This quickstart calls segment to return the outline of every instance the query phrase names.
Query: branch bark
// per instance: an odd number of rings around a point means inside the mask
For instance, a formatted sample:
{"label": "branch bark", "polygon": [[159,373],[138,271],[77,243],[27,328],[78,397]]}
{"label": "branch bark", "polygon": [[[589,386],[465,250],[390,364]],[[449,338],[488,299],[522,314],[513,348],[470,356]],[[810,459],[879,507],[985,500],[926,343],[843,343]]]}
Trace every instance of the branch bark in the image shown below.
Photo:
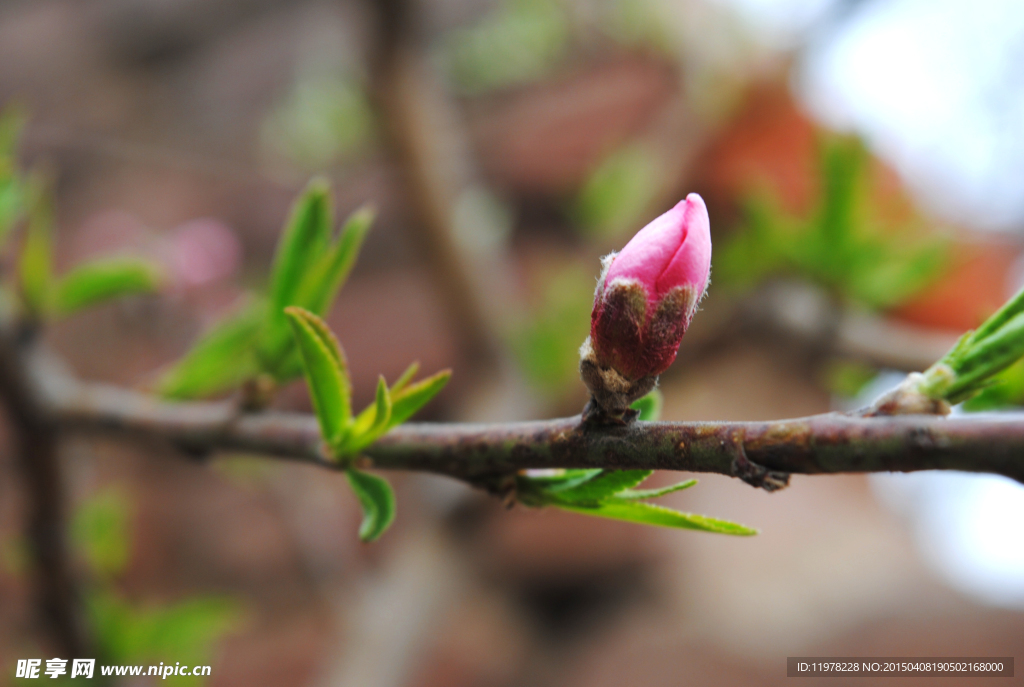
{"label": "branch bark", "polygon": [[[769,422],[638,422],[619,427],[597,427],[582,423],[580,416],[544,421],[501,424],[407,424],[394,429],[365,452],[375,468],[431,472],[486,485],[511,472],[532,468],[637,468],[709,472],[738,476],[737,463],[746,459],[769,470],[801,474],[823,474],[942,469],[1001,474],[1024,483],[1024,413],[981,417],[940,417],[925,415],[870,417],[833,413]],[[168,403],[140,393],[107,385],[84,383],[36,361],[30,368],[56,427],[82,431],[124,433],[168,441],[192,453],[239,450],[337,468],[324,452],[317,424],[313,416],[275,412],[239,413],[231,402]]]}
{"label": "branch bark", "polygon": [[87,654],[88,641],[79,613],[78,599],[66,543],[65,503],[59,462],[55,418],[42,404],[42,399],[32,379],[21,365],[24,359],[19,353],[32,343],[27,332],[4,330],[0,334],[0,394],[11,422],[15,446],[15,459],[25,483],[27,496],[26,539],[33,568],[32,591],[37,618],[53,649],[61,655],[78,656]]}

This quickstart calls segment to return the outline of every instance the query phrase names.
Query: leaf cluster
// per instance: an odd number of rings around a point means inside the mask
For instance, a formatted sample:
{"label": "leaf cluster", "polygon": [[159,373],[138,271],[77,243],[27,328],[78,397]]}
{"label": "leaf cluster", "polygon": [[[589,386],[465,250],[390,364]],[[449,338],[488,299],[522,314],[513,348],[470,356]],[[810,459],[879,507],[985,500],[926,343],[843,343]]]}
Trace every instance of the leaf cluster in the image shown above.
{"label": "leaf cluster", "polygon": [[[953,403],[965,401],[996,384],[1000,373],[1008,374],[1010,380],[1021,377],[1020,371],[1008,369],[1024,357],[1024,288],[977,328],[963,335],[954,347],[939,361],[925,372],[921,391],[933,398],[941,398]],[[988,398],[989,403],[998,400],[1001,392],[993,389]],[[986,405],[983,400],[975,408]]]}
{"label": "leaf cluster", "polygon": [[744,202],[744,230],[717,252],[715,272],[721,282],[740,289],[749,288],[769,277],[779,274],[794,274],[823,285],[842,299],[876,309],[890,308],[908,300],[938,277],[945,266],[948,252],[945,242],[938,239],[909,241],[905,238],[910,232],[889,230],[870,216],[871,205],[866,186],[868,156],[862,144],[855,138],[829,137],[819,143],[820,194],[815,212],[808,218],[793,217],[782,211],[774,197],[764,193],[751,195]]}
{"label": "leaf cluster", "polygon": [[[701,515],[682,512],[654,504],[647,501],[697,485],[697,480],[693,479],[656,489],[637,489],[639,485],[653,474],[651,470],[567,469],[551,471],[527,471],[516,476],[516,497],[524,505],[535,507],[551,506],[581,514],[643,524],[745,536],[757,534],[757,530],[738,524]],[[657,389],[633,403],[632,407],[639,412],[639,421],[653,421],[659,417],[663,398]]]}
{"label": "leaf cluster", "polygon": [[650,470],[565,470],[551,476],[518,475],[516,485],[518,499],[526,505],[536,507],[551,506],[582,514],[643,524],[697,530],[732,535],[752,535],[758,532],[749,527],[701,515],[682,512],[646,502],[653,499],[694,486],[698,481],[689,480],[658,489],[636,489],[654,472]]}
{"label": "leaf cluster", "polygon": [[[217,595],[196,595],[171,603],[141,602],[131,600],[116,589],[116,582],[124,572],[131,558],[131,507],[126,494],[118,488],[108,488],[93,495],[77,508],[70,523],[71,539],[77,551],[87,563],[93,577],[93,583],[84,593],[84,606],[100,662],[118,664],[138,664],[176,661],[193,665],[209,663],[218,639],[238,624],[242,609],[237,600]],[[200,684],[195,677],[168,676],[170,680]]]}
{"label": "leaf cluster", "polygon": [[261,378],[280,384],[302,374],[302,364],[284,310],[289,307],[300,307],[321,316],[325,314],[350,273],[375,214],[368,208],[359,209],[346,220],[337,235],[333,235],[333,211],[328,182],[322,179],[314,179],[295,203],[278,244],[266,293],[254,296],[247,305],[206,332],[188,354],[164,374],[158,383],[158,390],[166,397],[184,399],[214,395],[236,387],[249,379]]}
{"label": "leaf cluster", "polygon": [[390,388],[383,377],[379,379],[374,403],[355,416],[351,406],[351,384],[344,352],[336,338],[322,319],[312,312],[292,305],[283,311],[293,331],[323,438],[330,456],[344,464],[348,479],[363,508],[364,518],[359,534],[363,541],[374,541],[389,527],[395,515],[395,499],[390,487],[382,478],[355,469],[351,463],[361,452],[392,428],[406,421],[438,393],[446,384],[452,373],[448,369],[416,382],[412,382],[419,368],[418,363],[413,363]]}
{"label": "leaf cluster", "polygon": [[17,109],[9,109],[0,116],[0,241],[7,239],[19,226],[24,225],[24,235],[17,258],[17,288],[20,294],[20,304],[26,315],[36,320],[47,320],[66,316],[83,309],[117,297],[156,291],[163,281],[163,271],[151,262],[128,256],[105,257],[77,265],[63,275],[55,274],[53,267],[54,217],[53,201],[46,178],[41,172],[25,175],[20,172],[16,159],[17,144],[25,118]]}

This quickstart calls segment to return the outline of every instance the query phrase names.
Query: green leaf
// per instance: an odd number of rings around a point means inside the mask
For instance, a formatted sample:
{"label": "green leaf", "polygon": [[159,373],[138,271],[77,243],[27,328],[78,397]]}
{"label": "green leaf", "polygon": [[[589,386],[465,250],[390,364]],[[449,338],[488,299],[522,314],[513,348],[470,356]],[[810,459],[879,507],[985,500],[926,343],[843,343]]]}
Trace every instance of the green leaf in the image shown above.
{"label": "green leaf", "polygon": [[378,432],[382,434],[388,428],[391,415],[392,406],[391,397],[384,378],[381,376],[379,378],[375,401],[375,415],[373,424],[370,431],[373,433]]}
{"label": "green leaf", "polygon": [[392,407],[389,428],[402,424],[418,411],[444,388],[451,376],[451,370],[445,369],[419,382],[404,387],[398,392],[392,391]]}
{"label": "green leaf", "polygon": [[[102,588],[87,594],[86,607],[99,654],[116,663],[155,663],[159,661],[198,664],[208,663],[219,637],[237,625],[241,611],[240,604],[233,599],[219,596],[203,596],[186,599],[172,604],[146,605],[131,603],[110,588]],[[168,684],[202,684],[197,678],[169,676]]]}
{"label": "green leaf", "polygon": [[[326,245],[314,255],[307,256],[308,264],[298,278],[298,284],[280,307],[296,305],[321,316],[325,315],[356,261],[360,248],[373,220],[374,212],[367,207],[356,212],[346,221],[337,240]],[[281,381],[289,378],[294,371],[287,358],[294,342],[288,332],[271,321],[267,329],[261,351],[262,356],[269,370]]]}
{"label": "green leaf", "polygon": [[[206,662],[210,659],[216,640],[238,625],[241,613],[240,604],[233,599],[221,596],[201,596],[187,599],[154,609],[142,609],[144,622],[146,645],[143,654],[154,661],[161,660],[165,662],[178,661],[193,663]],[[183,678],[179,676],[181,684],[195,684],[195,677]]]}
{"label": "green leaf", "polygon": [[643,213],[648,209],[658,192],[658,180],[660,173],[657,156],[649,147],[635,143],[617,149],[601,162],[585,182],[575,202],[575,215],[578,221],[589,234],[601,237],[618,235],[625,229],[642,225]]}
{"label": "green leaf", "polygon": [[37,177],[30,183],[31,197],[28,228],[19,261],[19,267],[21,290],[25,305],[29,311],[38,315],[44,314],[48,310],[53,278],[52,269],[53,214],[51,198],[44,187],[44,182]]}
{"label": "green leaf", "polygon": [[347,453],[357,453],[374,442],[388,430],[390,426],[389,422],[391,415],[391,397],[384,379],[381,375],[378,382],[375,403],[364,410],[357,418],[353,425],[347,442],[340,449]]}
{"label": "green leaf", "polygon": [[980,340],[972,339],[969,350],[963,353],[958,366],[954,368],[956,378],[946,391],[945,396],[951,403],[965,400],[986,385],[991,377],[1005,369],[1024,356],[1024,311],[1004,323],[1001,327]]}
{"label": "green leaf", "polygon": [[746,536],[757,534],[757,530],[742,525],[695,514],[685,513],[655,505],[633,501],[613,499],[591,507],[557,503],[552,504],[559,508],[582,514],[642,524],[704,531],[723,534]]}
{"label": "green leaf", "polygon": [[19,218],[22,208],[21,190],[17,179],[13,175],[5,176],[2,170],[4,162],[0,159],[0,243],[5,239]]}
{"label": "green leaf", "polygon": [[319,257],[308,272],[303,275],[302,282],[296,294],[295,304],[323,316],[348,277],[357,259],[362,245],[375,217],[375,211],[367,206],[353,213],[344,224],[338,238],[323,255]]}
{"label": "green leaf", "polygon": [[254,345],[264,318],[265,303],[255,302],[215,326],[203,335],[199,341],[188,353],[160,378],[157,387],[159,393],[169,398],[186,399],[212,395],[232,388],[260,372],[254,353]]}
{"label": "green leaf", "polygon": [[272,316],[277,316],[284,308],[296,303],[295,299],[305,274],[321,257],[329,242],[333,222],[329,182],[319,177],[312,180],[292,208],[291,214],[278,245],[272,270],[269,295]]}
{"label": "green leaf", "polygon": [[361,471],[350,468],[346,470],[346,475],[352,488],[360,502],[364,516],[359,532],[360,539],[365,542],[371,542],[379,538],[388,528],[394,520],[396,509],[394,493],[386,480]]}
{"label": "green leaf", "polygon": [[638,420],[643,421],[656,421],[660,419],[664,399],[660,390],[654,389],[649,393],[631,404],[631,408],[639,411]]}
{"label": "green leaf", "polygon": [[297,307],[288,307],[285,313],[292,328],[303,360],[306,378],[324,439],[330,446],[337,446],[343,442],[350,423],[351,415],[350,399],[351,391],[346,362],[341,347],[323,320],[312,313]]}
{"label": "green leaf", "polygon": [[637,486],[652,474],[653,470],[603,470],[601,473],[577,485],[567,487],[560,485],[545,490],[552,496],[555,504],[566,503],[576,504],[597,503],[609,498],[622,491]]}
{"label": "green leaf", "polygon": [[400,376],[391,387],[391,391],[392,395],[399,393],[408,385],[419,371],[420,365],[417,360],[409,365],[405,371]]}
{"label": "green leaf", "polygon": [[571,488],[589,480],[601,473],[603,469],[555,469],[554,474],[524,475],[520,478],[532,485],[545,490],[562,490]]}
{"label": "green leaf", "polygon": [[971,336],[971,342],[977,342],[983,340],[996,332],[1000,329],[1008,322],[1024,311],[1024,287],[1010,299],[981,325]]}
{"label": "green leaf", "polygon": [[660,497],[671,493],[689,488],[697,484],[697,479],[691,479],[661,488],[638,490],[628,489],[618,492],[615,496],[616,499],[635,500],[645,500]]}
{"label": "green leaf", "polygon": [[1006,369],[993,380],[995,383],[964,403],[963,410],[970,412],[980,412],[1020,405],[1024,404],[1024,360],[1018,360],[1015,364]]}
{"label": "green leaf", "polygon": [[65,315],[105,300],[128,294],[156,291],[162,279],[162,271],[154,264],[131,258],[110,258],[91,262],[78,266],[58,281],[55,291],[54,306],[57,313]]}
{"label": "green leaf", "polygon": [[70,525],[71,539],[88,562],[91,569],[97,574],[105,577],[115,575],[123,571],[129,560],[131,543],[129,526],[130,506],[124,494],[118,488],[108,488],[93,495],[76,509]]}

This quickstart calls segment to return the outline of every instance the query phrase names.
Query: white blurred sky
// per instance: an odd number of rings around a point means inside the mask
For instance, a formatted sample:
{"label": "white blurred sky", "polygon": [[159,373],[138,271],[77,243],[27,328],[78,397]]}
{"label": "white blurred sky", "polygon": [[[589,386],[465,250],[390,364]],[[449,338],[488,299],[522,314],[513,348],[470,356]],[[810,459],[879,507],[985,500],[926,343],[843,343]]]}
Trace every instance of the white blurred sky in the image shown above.
{"label": "white blurred sky", "polygon": [[859,132],[880,156],[890,161],[932,214],[975,227],[1024,231],[1024,0],[867,0],[713,0],[731,7],[763,42],[782,49],[804,43],[795,85],[800,98],[817,118],[830,127]]}

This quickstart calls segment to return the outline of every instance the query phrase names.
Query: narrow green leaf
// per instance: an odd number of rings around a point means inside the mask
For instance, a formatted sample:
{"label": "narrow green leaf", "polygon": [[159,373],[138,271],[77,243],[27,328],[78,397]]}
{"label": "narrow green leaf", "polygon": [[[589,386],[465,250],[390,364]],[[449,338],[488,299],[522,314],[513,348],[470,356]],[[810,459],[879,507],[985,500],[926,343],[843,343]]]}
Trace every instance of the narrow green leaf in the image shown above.
{"label": "narrow green leaf", "polygon": [[105,300],[124,295],[155,291],[161,283],[163,274],[157,265],[137,259],[127,258],[109,258],[83,264],[75,268],[57,282],[53,304],[57,313],[65,315]]}
{"label": "narrow green leaf", "polygon": [[322,256],[318,256],[317,260],[303,277],[300,286],[295,295],[295,303],[317,314],[324,315],[346,280],[358,257],[359,251],[375,216],[375,211],[368,207],[363,207],[352,214],[345,223],[338,238]]}
{"label": "narrow green leaf", "polygon": [[451,376],[451,370],[442,370],[434,375],[414,384],[406,386],[398,393],[392,392],[392,409],[389,427],[394,427],[406,421],[442,390],[447,383]]}
{"label": "narrow green leaf", "polygon": [[946,391],[946,396],[952,403],[964,400],[987,384],[989,379],[1014,363],[1024,355],[1024,312],[1021,312],[983,339],[973,341],[969,350],[963,353],[956,372],[956,379]]}
{"label": "narrow green leaf", "polygon": [[52,246],[53,218],[52,201],[40,177],[35,177],[30,184],[30,194],[29,223],[19,262],[20,284],[25,304],[29,311],[41,315],[48,310],[53,277],[52,272]]}
{"label": "narrow green leaf", "polygon": [[402,391],[412,380],[419,371],[420,365],[417,360],[409,365],[391,387],[391,393],[394,395]]}
{"label": "narrow green leaf", "polygon": [[309,184],[294,205],[276,251],[271,277],[269,297],[273,317],[286,307],[295,304],[294,300],[304,276],[313,264],[320,259],[329,242],[333,222],[329,183],[324,178],[315,178]]}
{"label": "narrow green leaf", "polygon": [[265,303],[255,301],[216,325],[203,335],[188,353],[161,377],[157,384],[158,393],[170,398],[183,399],[202,397],[223,392],[236,386],[259,372],[254,352],[255,342],[264,318]]}
{"label": "narrow green leaf", "polygon": [[1009,321],[1024,311],[1024,287],[1009,300],[982,324],[971,336],[971,342],[978,342],[988,337],[1000,329]]}
{"label": "narrow green leaf", "polygon": [[375,401],[375,417],[371,432],[378,432],[383,433],[387,429],[391,414],[392,407],[392,403],[390,394],[383,376],[380,376],[378,384]]}
{"label": "narrow green leaf", "polygon": [[388,430],[391,413],[391,396],[388,390],[385,379],[381,376],[378,382],[376,393],[375,403],[360,413],[353,424],[347,440],[343,446],[339,446],[338,450],[347,453],[357,453],[374,442]]}
{"label": "narrow green leaf", "polygon": [[663,395],[659,389],[654,389],[649,393],[631,404],[631,408],[639,411],[638,420],[643,421],[656,421],[660,418],[663,405]]}
{"label": "narrow green leaf", "polygon": [[581,504],[599,502],[611,497],[622,491],[637,486],[650,476],[653,471],[649,470],[605,470],[592,478],[577,485],[566,488],[560,486],[546,489],[558,503]]}
{"label": "narrow green leaf", "polygon": [[[337,240],[332,243],[327,243],[314,255],[308,256],[308,262],[303,272],[297,277],[298,283],[281,307],[296,305],[323,317],[343,285],[357,258],[359,250],[373,219],[373,211],[366,207],[354,213],[346,222]],[[268,370],[280,381],[288,380],[294,372],[294,366],[289,366],[287,358],[294,342],[286,328],[279,326],[272,318],[266,330],[261,348],[261,356]]]}
{"label": "narrow green leaf", "polygon": [[2,167],[14,164],[0,159],[0,244],[4,241],[19,219],[22,211],[21,185],[11,169],[8,175]]}
{"label": "narrow green leaf", "polygon": [[663,496],[667,494],[686,489],[698,484],[696,479],[691,479],[661,488],[638,490],[628,489],[618,492],[614,497],[618,499],[633,500],[646,500]]}
{"label": "narrow green leaf", "polygon": [[129,561],[131,537],[130,533],[131,505],[123,491],[112,486],[92,495],[75,510],[70,525],[71,540],[85,558],[94,573],[106,578],[121,573]]}
{"label": "narrow green leaf", "polygon": [[306,378],[324,439],[331,447],[341,443],[350,423],[351,413],[350,401],[351,391],[346,362],[341,347],[323,320],[312,313],[297,307],[285,308],[285,313],[292,327],[303,361]]}
{"label": "narrow green leaf", "polygon": [[742,525],[705,516],[681,512],[648,503],[613,499],[592,507],[555,503],[556,507],[582,514],[642,524],[704,531],[731,535],[748,536],[758,534],[757,530]]}
{"label": "narrow green leaf", "polygon": [[360,539],[365,542],[371,542],[377,539],[386,531],[393,521],[396,513],[396,506],[394,494],[387,481],[365,472],[349,468],[346,472],[346,476],[362,507],[364,517],[359,532]]}
{"label": "narrow green leaf", "polygon": [[595,477],[604,470],[598,469],[566,469],[556,470],[554,474],[535,475],[531,474],[521,476],[521,479],[526,480],[531,484],[547,490],[554,490],[567,489],[583,483]]}

